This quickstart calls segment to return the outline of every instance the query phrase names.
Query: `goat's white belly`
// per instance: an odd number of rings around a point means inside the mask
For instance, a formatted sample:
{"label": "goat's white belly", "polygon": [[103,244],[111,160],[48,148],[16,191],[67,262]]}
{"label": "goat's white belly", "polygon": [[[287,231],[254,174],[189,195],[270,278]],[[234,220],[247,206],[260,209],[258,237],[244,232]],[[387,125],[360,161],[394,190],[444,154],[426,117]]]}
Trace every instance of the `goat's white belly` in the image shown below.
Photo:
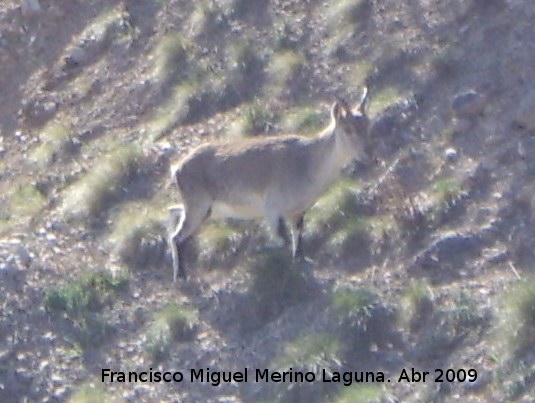
{"label": "goat's white belly", "polygon": [[241,197],[239,201],[234,202],[226,201],[214,201],[211,212],[211,217],[215,219],[230,218],[254,218],[263,217],[265,214],[265,206],[264,199],[257,195],[249,195],[246,197]]}

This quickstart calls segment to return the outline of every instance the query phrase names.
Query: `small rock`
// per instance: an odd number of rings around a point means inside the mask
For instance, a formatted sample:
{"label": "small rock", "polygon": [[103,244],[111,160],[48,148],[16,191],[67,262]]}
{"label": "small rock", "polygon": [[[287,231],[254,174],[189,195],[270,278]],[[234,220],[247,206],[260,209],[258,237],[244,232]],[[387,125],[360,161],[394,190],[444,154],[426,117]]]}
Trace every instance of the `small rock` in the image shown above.
{"label": "small rock", "polygon": [[62,386],[60,387],[55,389],[54,393],[53,394],[54,397],[61,401],[65,399],[66,396],[69,388]]}
{"label": "small rock", "polygon": [[383,138],[388,136],[392,134],[396,126],[396,121],[395,116],[385,115],[387,116],[382,116],[375,121],[371,129],[372,132],[371,137],[374,138]]}
{"label": "small rock", "polygon": [[452,102],[452,109],[454,114],[458,118],[471,119],[478,117],[482,115],[488,103],[488,97],[474,90],[469,90],[459,94],[455,96]]}
{"label": "small rock", "polygon": [[65,57],[65,61],[66,67],[76,67],[83,64],[87,61],[87,53],[82,47],[76,46],[72,48],[71,47],[69,54]]}
{"label": "small rock", "polygon": [[416,260],[416,264],[420,266],[425,269],[432,269],[437,268],[441,265],[437,257],[429,253],[425,253],[420,255],[419,255]]}
{"label": "small rock", "polygon": [[141,398],[143,398],[146,394],[150,393],[151,389],[150,386],[141,384],[136,384],[135,386],[134,384],[133,390],[135,391],[136,397]]}
{"label": "small rock", "polygon": [[480,250],[480,240],[475,236],[470,234],[465,235],[454,233],[446,233],[432,243],[416,257],[416,264],[425,268],[432,268],[441,266],[443,264],[459,263],[469,256],[474,254]]}
{"label": "small rock", "polygon": [[40,372],[45,370],[49,368],[50,364],[51,363],[47,360],[44,360],[39,363],[39,370]]}
{"label": "small rock", "polygon": [[130,390],[128,390],[122,392],[122,398],[127,401],[136,401],[135,394],[135,392]]}
{"label": "small rock", "polygon": [[473,382],[463,382],[461,383],[464,389],[471,392],[477,391],[482,389],[489,384],[493,378],[487,370],[482,370],[484,371],[478,371],[478,375],[476,380]]}
{"label": "small rock", "polygon": [[19,257],[21,264],[25,266],[25,267],[29,267],[32,261],[32,257],[30,253],[27,248],[22,245],[18,245],[17,248],[17,253]]}
{"label": "small rock", "polygon": [[52,332],[48,332],[41,336],[41,340],[48,343],[49,342],[54,341],[56,338],[55,334]]}
{"label": "small rock", "polygon": [[51,114],[56,112],[57,110],[57,103],[52,101],[48,101],[48,102],[43,103],[43,109],[46,113]]}
{"label": "small rock", "polygon": [[444,156],[448,162],[452,163],[457,161],[458,159],[458,152],[453,148],[447,148],[444,152]]}
{"label": "small rock", "polygon": [[509,257],[509,253],[507,249],[505,248],[487,248],[482,251],[482,256],[490,263],[501,263],[506,261]]}
{"label": "small rock", "polygon": [[54,385],[64,385],[66,381],[66,380],[63,376],[56,373],[55,373],[51,375],[50,380]]}
{"label": "small rock", "polygon": [[25,100],[21,102],[21,109],[19,112],[20,117],[23,118],[25,123],[33,127],[40,126],[52,117],[56,111],[56,108],[50,108],[50,106],[45,107],[45,103],[49,102],[45,100],[38,100],[34,99],[29,101]]}

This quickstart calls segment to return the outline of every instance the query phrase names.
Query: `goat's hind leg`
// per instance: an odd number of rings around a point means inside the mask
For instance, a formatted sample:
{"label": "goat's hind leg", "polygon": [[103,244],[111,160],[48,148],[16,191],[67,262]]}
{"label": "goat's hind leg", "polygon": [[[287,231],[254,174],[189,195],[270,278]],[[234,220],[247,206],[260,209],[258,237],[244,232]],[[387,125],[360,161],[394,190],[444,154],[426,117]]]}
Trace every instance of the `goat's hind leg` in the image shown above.
{"label": "goat's hind leg", "polygon": [[266,215],[268,220],[269,226],[273,235],[273,239],[265,246],[266,250],[278,249],[286,245],[290,244],[291,241],[284,217],[277,212],[273,212]]}
{"label": "goat's hind leg", "polygon": [[[169,243],[171,247],[172,258],[173,268],[173,282],[177,282],[176,281],[178,277],[182,278],[186,277],[185,273],[185,269],[182,261],[179,256],[179,245],[182,243],[181,238],[181,234],[182,234],[186,217],[185,211],[182,207],[179,220],[175,230],[170,234],[169,239]],[[169,208],[170,211],[175,211],[175,205],[173,208]]]}
{"label": "goat's hind leg", "polygon": [[289,220],[291,224],[292,250],[292,256],[294,260],[303,260],[304,256],[302,246],[302,235],[304,227],[304,213],[298,216]]}
{"label": "goat's hind leg", "polygon": [[290,236],[288,230],[285,220],[281,215],[278,220],[277,227],[277,234],[279,238],[283,241],[285,245],[289,245],[291,242]]}
{"label": "goat's hind leg", "polygon": [[170,235],[169,240],[171,247],[173,266],[173,282],[176,282],[177,278],[186,279],[186,270],[184,260],[179,257],[179,250],[182,250],[189,239],[197,230],[205,219],[210,215],[210,204],[205,205],[198,205],[194,208],[183,207],[179,222],[174,232]]}

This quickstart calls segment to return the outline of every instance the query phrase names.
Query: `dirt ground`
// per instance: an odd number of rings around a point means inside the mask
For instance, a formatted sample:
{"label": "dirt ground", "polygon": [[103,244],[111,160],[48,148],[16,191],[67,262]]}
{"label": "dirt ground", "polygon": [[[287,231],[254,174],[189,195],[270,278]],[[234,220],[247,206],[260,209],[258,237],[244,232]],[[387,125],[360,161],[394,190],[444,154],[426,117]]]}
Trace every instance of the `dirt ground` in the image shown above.
{"label": "dirt ground", "polygon": [[[535,69],[535,4],[526,0],[412,0],[403,2],[370,0],[308,1],[180,0],[59,0],[0,2],[0,402],[45,401],[308,402],[450,402],[535,401],[535,309],[533,192],[535,184],[531,151],[535,151]],[[354,164],[306,216],[304,242],[308,264],[292,264],[287,250],[260,251],[269,236],[261,222],[207,224],[189,255],[191,274],[187,280],[173,285],[167,235],[173,220],[166,208],[181,198],[169,179],[169,168],[193,147],[209,140],[237,141],[244,136],[318,131],[328,120],[329,107],[337,97],[355,103],[364,85],[369,87],[373,164]],[[189,378],[191,368],[239,372],[244,370],[297,371],[316,373],[314,382],[223,382],[217,386]],[[116,371],[183,371],[183,382],[101,382],[103,367]],[[323,370],[332,381],[335,373],[373,371],[376,382],[321,382]],[[426,381],[398,381],[403,370],[431,373]],[[456,375],[452,382],[436,382],[436,369]]]}

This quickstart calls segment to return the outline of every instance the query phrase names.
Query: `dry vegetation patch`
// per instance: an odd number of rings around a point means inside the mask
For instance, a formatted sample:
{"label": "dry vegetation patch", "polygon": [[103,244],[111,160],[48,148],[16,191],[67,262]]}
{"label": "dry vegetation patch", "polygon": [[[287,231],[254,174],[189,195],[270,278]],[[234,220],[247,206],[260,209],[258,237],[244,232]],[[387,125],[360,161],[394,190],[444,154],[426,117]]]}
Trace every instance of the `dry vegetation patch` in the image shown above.
{"label": "dry vegetation patch", "polygon": [[[340,388],[286,385],[267,390],[266,397],[282,401],[346,401],[531,400],[535,386],[533,265],[532,165],[530,161],[533,99],[529,84],[534,81],[532,40],[535,8],[531,3],[500,0],[451,2],[370,0],[268,2],[264,0],[124,1],[114,7],[102,0],[79,2],[40,0],[41,10],[21,13],[19,2],[8,0],[0,4],[0,81],[4,103],[0,104],[0,282],[4,299],[0,301],[0,374],[9,381],[0,386],[0,401],[100,401],[122,396],[125,400],[228,401],[251,400],[244,389],[229,384],[219,388],[115,385],[90,385],[95,368],[106,366],[112,356],[118,367],[145,368],[149,362],[169,369],[193,362],[227,369],[238,365],[312,369],[384,369],[389,375],[422,363],[435,367],[476,367],[482,377],[474,384],[456,382],[436,390],[423,385],[362,385]],[[170,160],[180,159],[191,146],[220,137],[260,136],[282,132],[315,133],[326,123],[325,107],[339,97],[353,102],[364,83],[370,87],[374,164],[354,167],[319,199],[305,217],[304,248],[309,261],[292,263],[288,249],[260,251],[267,237],[256,224],[210,223],[199,233],[200,258],[188,282],[170,285],[167,205],[180,202],[177,190],[165,187]],[[467,115],[460,112],[459,95],[468,93],[486,103]],[[110,268],[119,266],[131,272],[112,277]],[[148,311],[148,323],[135,318]],[[314,308],[314,317],[303,315]]]}
{"label": "dry vegetation patch", "polygon": [[63,207],[66,212],[73,215],[88,218],[92,218],[97,217],[119,199],[120,195],[124,193],[124,186],[132,177],[138,173],[142,165],[143,155],[140,149],[134,145],[130,144],[126,144],[118,146],[111,152],[101,157],[95,161],[93,167],[86,172],[83,176],[66,190],[66,194],[64,198]]}

